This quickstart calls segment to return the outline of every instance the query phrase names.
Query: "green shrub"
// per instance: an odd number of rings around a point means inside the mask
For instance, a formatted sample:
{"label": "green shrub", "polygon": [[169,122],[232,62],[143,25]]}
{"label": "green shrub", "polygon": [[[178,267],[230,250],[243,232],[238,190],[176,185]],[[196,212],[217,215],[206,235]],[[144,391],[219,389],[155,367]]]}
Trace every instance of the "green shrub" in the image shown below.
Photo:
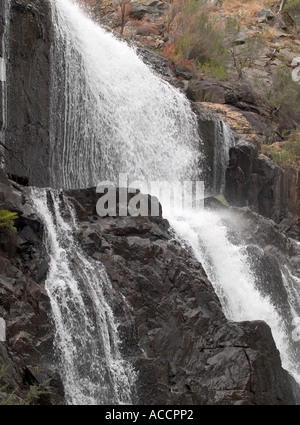
{"label": "green shrub", "polygon": [[300,0],[292,0],[290,1],[286,4],[285,5],[283,8],[284,13],[285,12],[287,12],[291,9],[295,9],[294,8],[298,10],[299,9],[300,11]]}
{"label": "green shrub", "polygon": [[17,213],[8,211],[9,210],[0,210],[0,227],[2,227],[14,232],[16,231],[16,227],[15,229],[14,224],[15,221],[18,217]]}
{"label": "green shrub", "polygon": [[262,36],[261,35],[246,38],[243,42],[239,43],[237,41],[239,35],[241,31],[241,26],[240,21],[236,18],[227,18],[226,23],[224,34],[224,42],[227,49],[230,54],[230,64],[238,74],[239,78],[242,78],[244,68],[248,68],[252,66],[252,65],[259,55],[265,44]]}
{"label": "green shrub", "polygon": [[208,6],[204,0],[192,0],[182,9],[180,18],[181,22],[177,27],[177,31],[173,36],[176,47],[176,54],[181,57],[187,60],[193,60],[196,66],[202,73],[205,69],[208,73],[212,74],[217,70],[222,70],[222,76],[226,69],[229,56],[223,41],[224,38],[223,29],[218,22],[212,19],[209,11]]}
{"label": "green shrub", "polygon": [[262,36],[249,37],[243,43],[238,43],[237,40],[241,30],[240,20],[237,18],[217,18],[211,11],[212,5],[204,0],[190,0],[182,8],[171,35],[172,45],[177,47],[173,50],[175,55],[189,61],[193,61],[199,72],[204,73],[211,77],[223,80],[227,77],[228,71],[236,71],[240,79],[243,75],[243,69],[251,66],[256,59],[264,45]]}
{"label": "green shrub", "polygon": [[284,169],[288,169],[293,168],[298,170],[300,166],[300,132],[294,132],[290,134],[287,140],[283,142],[270,145],[264,145],[261,147],[262,153],[268,154],[274,163]]}
{"label": "green shrub", "polygon": [[227,74],[227,70],[225,66],[223,65],[213,64],[208,62],[203,64],[198,64],[197,68],[199,72],[204,74],[212,78],[219,80],[223,80],[226,78]]}
{"label": "green shrub", "polygon": [[28,405],[33,405],[37,403],[39,399],[43,396],[48,396],[52,394],[52,392],[48,387],[47,389],[48,381],[44,382],[39,384],[33,385],[31,385],[29,390],[23,402],[23,404]]}
{"label": "green shrub", "polygon": [[0,399],[0,405],[33,405],[38,404],[41,397],[50,395],[53,393],[49,387],[49,380],[34,385],[30,385],[29,389],[26,393],[22,398],[16,395],[16,389],[11,390],[5,380],[7,373],[7,368],[3,366],[0,369],[0,393],[2,393]]}

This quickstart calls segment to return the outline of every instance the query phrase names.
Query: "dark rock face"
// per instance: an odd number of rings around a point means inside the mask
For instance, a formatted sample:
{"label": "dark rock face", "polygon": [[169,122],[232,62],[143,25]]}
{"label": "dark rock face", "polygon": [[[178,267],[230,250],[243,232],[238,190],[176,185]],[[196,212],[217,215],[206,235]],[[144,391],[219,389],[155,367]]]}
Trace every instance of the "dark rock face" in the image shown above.
{"label": "dark rock face", "polygon": [[35,404],[61,404],[63,400],[63,390],[57,368],[53,345],[54,341],[54,330],[51,318],[51,307],[47,293],[43,286],[48,268],[48,259],[43,240],[43,229],[27,203],[27,214],[24,210],[24,199],[19,189],[13,188],[1,172],[0,177],[1,181],[0,185],[1,203],[0,208],[7,208],[18,212],[19,216],[15,223],[17,230],[16,234],[0,227],[0,316],[4,321],[6,327],[5,340],[0,343],[0,368],[4,368],[5,372],[0,378],[0,385],[7,385],[0,398],[7,398],[14,392],[16,397],[15,401],[22,404],[28,401],[30,386],[35,385],[41,386],[45,385],[50,392],[30,401]]}
{"label": "dark rock face", "polygon": [[[119,331],[122,342],[122,353],[125,359],[131,361],[138,374],[134,404],[296,404],[299,396],[295,382],[281,366],[280,358],[268,326],[262,321],[238,323],[228,322],[222,311],[220,303],[199,262],[174,239],[168,222],[161,217],[113,217],[99,218],[96,214],[97,195],[94,189],[67,191],[67,195],[70,203],[74,205],[78,218],[77,240],[88,256],[104,265],[112,283],[112,291],[109,295],[111,306],[120,325]],[[19,211],[17,242],[18,259],[2,249],[0,256],[0,287],[1,293],[0,316],[6,321],[6,340],[0,343],[0,363],[8,366],[5,381],[9,385],[7,391],[17,388],[17,396],[24,399],[29,386],[49,379],[52,394],[34,402],[41,404],[59,404],[63,402],[63,392],[57,372],[53,350],[53,325],[51,320],[49,299],[43,285],[48,267],[48,259],[43,240],[43,227],[32,208],[28,189],[15,185],[10,187],[6,181],[8,198],[15,200],[15,210]],[[2,177],[2,188],[6,183]]]}
{"label": "dark rock face", "polygon": [[31,184],[40,185],[47,185],[49,181],[48,172],[49,141],[50,65],[51,12],[49,1],[11,0],[11,6],[7,33],[9,38],[7,68],[7,114],[8,118],[6,136],[6,145],[13,151],[13,155],[6,153],[6,159],[9,172],[22,176],[29,176]]}
{"label": "dark rock face", "polygon": [[240,206],[248,206],[254,211],[273,220],[278,223],[285,218],[289,213],[298,214],[298,203],[297,176],[283,170],[266,157],[259,155],[256,147],[250,143],[240,141],[236,146],[230,149],[230,159],[226,174],[226,198],[231,205]]}
{"label": "dark rock face", "polygon": [[281,368],[279,356],[268,326],[262,322],[231,323],[225,318],[218,299],[201,266],[189,251],[182,248],[173,238],[168,222],[162,218],[132,217],[109,217],[100,219],[95,216],[95,208],[91,208],[90,195],[85,207],[84,190],[69,192],[70,200],[81,212],[77,237],[81,245],[90,256],[104,264],[113,286],[114,296],[110,298],[115,315],[121,324],[120,329],[124,357],[131,360],[138,374],[136,403],[148,404],[293,404],[298,390],[292,378]]}
{"label": "dark rock face", "polygon": [[253,94],[253,90],[245,83],[236,84],[236,86],[230,85],[230,84],[208,79],[198,79],[194,84],[190,86],[190,91],[189,91],[191,100],[201,102],[210,102],[220,104],[227,104],[232,105],[242,110],[258,112],[258,108],[255,106],[256,100]]}
{"label": "dark rock face", "polygon": [[131,18],[135,19],[140,20],[146,17],[151,21],[155,20],[166,13],[169,8],[169,4],[165,2],[161,1],[153,0],[149,0],[151,1],[132,3],[131,8],[129,14]]}
{"label": "dark rock face", "polygon": [[[121,324],[120,331],[123,342],[123,355],[132,361],[138,373],[137,404],[296,404],[300,397],[294,381],[281,367],[279,355],[268,326],[262,322],[231,323],[226,320],[217,297],[201,266],[190,253],[174,241],[168,223],[162,218],[97,218],[95,208],[95,193],[91,190],[66,192],[77,211],[79,222],[77,238],[81,245],[90,256],[104,264],[113,284],[114,294],[112,301],[114,313]],[[4,175],[0,172],[0,207],[17,211],[20,217],[16,224],[19,233],[10,241],[6,231],[1,234],[0,257],[0,315],[6,322],[6,341],[0,341],[0,362],[8,368],[3,380],[8,383],[7,394],[16,389],[20,399],[25,399],[30,385],[50,380],[52,395],[36,403],[57,404],[63,403],[63,391],[56,367],[53,346],[54,333],[49,299],[43,285],[48,269],[48,259],[43,240],[43,228],[31,207],[27,192],[18,186],[10,187]],[[7,143],[17,154],[19,161],[8,156],[10,173],[30,177],[30,182],[36,185],[48,185],[49,94],[49,63],[51,30],[50,7],[48,1],[12,0],[10,23],[10,47],[8,67],[8,118]],[[267,171],[250,149],[248,154],[241,153],[238,165],[246,176],[254,176],[267,192],[270,187]],[[165,78],[185,91],[190,75],[179,69],[173,70],[156,56],[153,67],[164,72]],[[243,179],[240,198],[242,205],[252,195],[253,205],[261,205],[260,213],[273,214],[274,200],[269,195],[267,205],[257,202],[265,198],[266,192],[249,190]],[[214,130],[213,119],[203,118],[206,124],[207,141]],[[146,60],[153,61],[154,55],[144,52]]]}
{"label": "dark rock face", "polygon": [[295,25],[298,32],[300,32],[300,6],[298,3],[293,5],[287,5],[290,7],[288,7],[286,12],[287,14],[292,20]]}

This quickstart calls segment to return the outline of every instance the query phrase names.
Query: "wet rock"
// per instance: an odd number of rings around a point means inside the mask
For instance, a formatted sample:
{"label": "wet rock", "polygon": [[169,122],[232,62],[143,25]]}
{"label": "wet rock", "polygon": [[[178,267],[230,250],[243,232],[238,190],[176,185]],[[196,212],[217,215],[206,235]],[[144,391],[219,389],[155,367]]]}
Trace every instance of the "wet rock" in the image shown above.
{"label": "wet rock", "polygon": [[226,172],[226,184],[225,197],[231,205],[240,206],[248,206],[254,211],[279,223],[290,212],[297,214],[298,210],[297,191],[293,189],[297,177],[294,173],[284,171],[266,157],[259,155],[256,147],[249,143],[241,141],[235,146],[230,149],[230,154],[229,165]]}
{"label": "wet rock", "polygon": [[0,209],[5,209],[11,211],[17,211],[21,206],[20,192],[16,190],[10,185],[7,177],[5,173],[1,168],[0,170]]}
{"label": "wet rock", "polygon": [[[18,197],[13,196],[18,186],[12,187],[9,181],[2,176],[0,192],[5,206],[8,206],[10,202],[18,207],[19,218],[16,222],[17,232],[0,229],[0,319],[5,321],[5,340],[0,341],[0,367],[5,369],[4,375],[0,377],[0,386],[7,384],[6,392],[2,395],[4,399],[15,393],[18,404],[23,404],[29,393],[31,382],[29,382],[24,371],[36,369],[36,380],[35,385],[46,385],[51,392],[47,397],[35,400],[35,404],[62,404],[64,396],[62,385],[57,369],[54,354],[54,329],[51,319],[51,308],[49,298],[43,285],[48,269],[48,260],[43,239],[44,235],[41,224],[34,215],[30,203],[26,203],[24,194],[22,205]],[[23,190],[20,185],[19,194]]]}
{"label": "wet rock", "polygon": [[[6,152],[7,170],[11,175],[26,176],[26,182],[37,185],[49,185],[48,165],[49,157],[49,137],[50,73],[51,25],[51,15],[50,2],[46,1],[33,2],[29,0],[12,0],[10,13],[9,30],[10,39],[8,45],[9,50],[7,64],[7,119],[6,143],[12,153]],[[4,18],[0,15],[0,20]]]}
{"label": "wet rock", "polygon": [[245,83],[241,83],[236,85],[222,82],[219,82],[205,78],[206,79],[194,81],[189,87],[189,96],[192,101],[204,102],[220,104],[226,104],[234,106],[242,110],[259,112],[256,106],[255,107],[256,101],[254,94],[253,96],[253,91],[250,86]]}
{"label": "wet rock", "polygon": [[[121,325],[119,329],[122,341],[122,352],[125,359],[130,359],[138,373],[137,390],[137,403],[148,404],[294,404],[296,387],[294,381],[280,366],[280,360],[269,328],[264,322],[250,322],[238,323],[228,322],[222,312],[220,303],[202,267],[189,251],[185,249],[174,240],[168,221],[152,221],[147,217],[106,217],[95,220],[90,224],[86,221],[79,222],[79,234],[88,235],[96,242],[94,258],[104,264],[112,283],[113,292],[109,295],[114,312]],[[72,194],[72,202],[78,197],[84,209],[84,190]],[[106,242],[104,251],[98,242],[103,237]]]}

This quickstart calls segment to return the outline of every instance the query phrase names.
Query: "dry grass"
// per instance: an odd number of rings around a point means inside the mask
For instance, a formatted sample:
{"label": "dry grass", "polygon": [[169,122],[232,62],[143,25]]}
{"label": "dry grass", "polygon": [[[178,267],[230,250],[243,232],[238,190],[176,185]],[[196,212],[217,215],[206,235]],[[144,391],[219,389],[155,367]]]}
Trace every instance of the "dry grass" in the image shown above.
{"label": "dry grass", "polygon": [[275,27],[271,27],[269,26],[262,29],[262,36],[266,43],[267,42],[274,42],[277,40],[278,36],[278,29]]}
{"label": "dry grass", "polygon": [[274,0],[250,0],[252,1],[246,0],[224,0],[224,1],[222,5],[223,8],[229,11],[237,11],[241,10],[244,13],[248,15],[252,15],[252,16],[258,12],[260,10],[264,8],[270,8],[273,4],[274,6]]}
{"label": "dry grass", "polygon": [[222,8],[228,16],[238,16],[241,20],[242,25],[251,25],[253,22],[253,18],[255,18],[257,13],[261,10],[265,8],[271,8],[272,5],[274,5],[274,0],[250,0],[252,1],[246,0],[225,0],[222,5]]}

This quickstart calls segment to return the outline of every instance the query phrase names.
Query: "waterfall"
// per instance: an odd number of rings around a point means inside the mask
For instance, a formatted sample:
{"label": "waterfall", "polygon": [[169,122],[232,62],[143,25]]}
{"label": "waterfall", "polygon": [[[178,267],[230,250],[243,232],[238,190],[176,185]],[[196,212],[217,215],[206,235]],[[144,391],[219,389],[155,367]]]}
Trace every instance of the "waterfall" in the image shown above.
{"label": "waterfall", "polygon": [[238,217],[231,211],[218,212],[204,211],[199,215],[192,212],[184,217],[174,217],[170,219],[170,223],[176,231],[179,238],[192,247],[197,259],[201,262],[221,302],[224,313],[229,320],[239,321],[263,319],[271,328],[274,340],[280,353],[283,367],[291,373],[300,384],[300,371],[299,362],[300,350],[299,343],[294,341],[292,337],[292,318],[299,316],[300,309],[299,296],[299,289],[295,289],[300,280],[286,270],[283,273],[283,282],[286,286],[287,292],[287,302],[280,306],[274,299],[272,292],[267,293],[266,288],[273,286],[272,277],[264,275],[259,277],[259,271],[256,267],[256,260],[252,261],[246,245],[242,241],[235,230],[238,226]]}
{"label": "waterfall", "polygon": [[40,216],[45,226],[48,253],[50,260],[49,271],[45,286],[50,298],[53,316],[56,329],[56,347],[59,355],[61,374],[64,385],[66,400],[67,404],[77,405],[118,404],[130,404],[132,400],[135,377],[135,373],[130,364],[122,359],[120,352],[120,342],[118,334],[118,327],[111,308],[107,300],[107,294],[112,290],[111,283],[102,264],[86,257],[75,240],[76,222],[73,211],[66,201],[59,192],[49,191],[41,189],[32,189],[31,195],[36,210]]}
{"label": "waterfall", "polygon": [[[133,49],[90,20],[73,0],[56,0],[53,5],[54,39],[52,53],[52,108],[50,133],[52,185],[57,188],[78,188],[94,186],[101,180],[116,181],[119,173],[127,173],[132,180],[141,178],[172,181],[198,179],[201,175],[201,142],[198,136],[197,121],[185,96],[162,80],[144,64]],[[44,195],[35,197],[35,205],[41,212],[47,229],[51,266],[47,282],[57,329],[57,339],[62,361],[62,372],[70,403],[81,403],[87,400],[92,404],[107,400],[107,394],[113,393],[113,400],[124,402],[129,396],[131,385],[126,370],[131,369],[117,354],[117,329],[102,291],[96,294],[98,287],[109,286],[109,281],[104,269],[86,260],[70,235],[75,229],[75,223],[66,223],[62,218],[57,195],[52,195],[56,221],[50,213]],[[270,325],[285,368],[298,379],[299,372],[294,349],[282,314],[269,296],[261,291],[247,247],[233,236],[231,227],[223,216],[213,211],[186,211],[183,216],[169,218],[179,238],[191,246],[197,258],[202,264],[220,299],[226,316],[231,320],[238,321],[263,319]],[[101,373],[90,374],[81,363],[83,352],[79,356],[73,349],[73,339],[81,338],[77,334],[79,322],[83,337],[95,331],[101,333],[102,349],[92,346],[88,348],[94,367],[104,359],[111,368],[109,388],[104,389],[103,400],[97,392],[96,379],[102,380]],[[223,126],[217,139],[222,143],[221,154],[215,156],[215,172],[214,190],[224,190],[224,175],[228,154],[227,150],[233,140],[228,127]],[[91,282],[90,290],[98,313],[89,319],[84,314],[83,298],[78,279],[84,287],[87,281]],[[111,343],[107,338],[107,327],[113,329],[115,337],[114,348],[104,346]],[[70,262],[73,256],[80,264],[80,268],[73,274]],[[80,382],[86,384],[85,390],[78,389],[74,376]],[[72,323],[74,314],[78,321],[75,332]],[[118,382],[127,391],[118,394]],[[291,273],[284,283],[290,285],[289,280],[294,281]],[[108,317],[103,317],[103,309],[108,312]],[[117,358],[111,362],[112,351]],[[93,274],[96,266],[98,270],[97,277]],[[101,319],[101,323],[97,322],[97,314]],[[93,331],[93,319],[97,326]],[[62,318],[67,315],[67,324]],[[221,151],[216,145],[215,152]]]}
{"label": "waterfall", "polygon": [[199,161],[199,139],[197,133],[196,119],[184,95],[156,76],[126,43],[118,40],[85,16],[77,5],[69,0],[57,0],[53,6],[53,16],[55,35],[52,53],[52,92],[51,157],[53,186],[70,188],[95,186],[102,180],[114,181],[117,173],[125,172],[134,180],[145,178],[171,181],[187,176],[188,169],[190,179]]}
{"label": "waterfall", "polygon": [[235,139],[232,133],[228,124],[221,120],[216,120],[215,124],[214,147],[213,164],[214,168],[213,172],[212,193],[214,195],[224,194],[225,186],[225,174],[229,159],[229,150],[235,143]]}

